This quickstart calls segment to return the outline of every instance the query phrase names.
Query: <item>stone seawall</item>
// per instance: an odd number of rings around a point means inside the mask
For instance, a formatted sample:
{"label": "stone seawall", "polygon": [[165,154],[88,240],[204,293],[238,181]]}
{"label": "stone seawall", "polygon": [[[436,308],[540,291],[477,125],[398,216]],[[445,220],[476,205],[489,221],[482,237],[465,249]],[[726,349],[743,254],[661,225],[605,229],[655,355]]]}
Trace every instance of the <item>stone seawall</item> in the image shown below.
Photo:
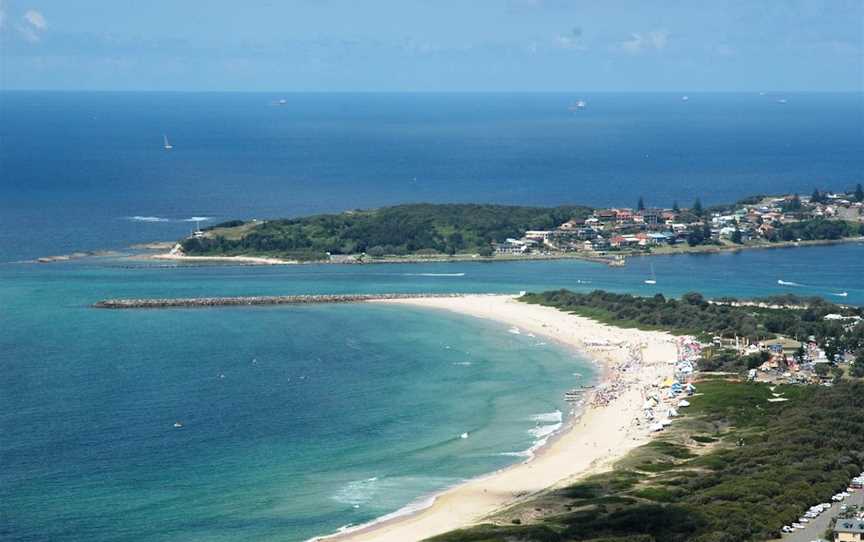
{"label": "stone seawall", "polygon": [[286,304],[305,304],[346,303],[396,299],[405,299],[431,297],[461,297],[466,294],[452,293],[392,293],[390,294],[350,294],[316,295],[266,296],[220,297],[196,298],[179,298],[113,299],[102,300],[94,304],[93,308],[110,309],[172,308],[216,307],[223,306],[279,305]]}

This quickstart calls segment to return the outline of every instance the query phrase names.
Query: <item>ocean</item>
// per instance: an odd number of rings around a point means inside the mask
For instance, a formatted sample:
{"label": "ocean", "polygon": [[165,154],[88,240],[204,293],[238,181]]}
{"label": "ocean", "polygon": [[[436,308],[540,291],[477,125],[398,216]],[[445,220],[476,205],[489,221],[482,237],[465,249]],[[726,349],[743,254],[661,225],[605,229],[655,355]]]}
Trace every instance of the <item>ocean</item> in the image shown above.
{"label": "ocean", "polygon": [[[88,306],[105,297],[411,292],[510,292],[562,288],[674,295],[696,290],[711,296],[755,296],[789,292],[864,305],[864,244],[632,259],[624,269],[577,261],[348,266],[310,265],[283,267],[154,267],[105,257],[46,265],[19,262],[35,257],[89,249],[122,249],[131,243],[175,238],[189,231],[194,216],[215,220],[292,215],[412,201],[482,201],[535,204],[633,204],[640,194],[651,204],[730,201],[756,192],[844,188],[861,180],[864,163],[860,95],[789,95],[784,106],[768,95],[692,95],[686,104],[671,94],[602,94],[585,97],[590,107],[576,116],[566,111],[571,97],[559,95],[287,95],[284,107],[272,103],[283,96],[254,94],[2,93],[0,99],[0,463],[0,536],[5,540],[301,540],[395,512],[465,479],[520,461],[567,417],[562,391],[597,378],[593,364],[576,353],[500,325],[436,311],[371,304],[102,312]],[[645,285],[651,265],[658,285]],[[175,149],[161,149],[164,132]]]}
{"label": "ocean", "polygon": [[[217,220],[281,217],[410,202],[481,202],[538,205],[569,203],[635,206],[640,194],[649,205],[691,204],[698,196],[705,204],[729,202],[754,193],[849,189],[864,178],[864,101],[861,94],[788,94],[786,104],[777,104],[777,94],[692,94],[686,103],[676,94],[338,94],[2,92],[0,104],[0,262],[87,249],[119,248],[134,242],[173,238],[190,233],[196,216]],[[577,98],[586,99],[588,107],[574,115],[567,108]],[[163,135],[167,136],[174,149],[163,150]]]}

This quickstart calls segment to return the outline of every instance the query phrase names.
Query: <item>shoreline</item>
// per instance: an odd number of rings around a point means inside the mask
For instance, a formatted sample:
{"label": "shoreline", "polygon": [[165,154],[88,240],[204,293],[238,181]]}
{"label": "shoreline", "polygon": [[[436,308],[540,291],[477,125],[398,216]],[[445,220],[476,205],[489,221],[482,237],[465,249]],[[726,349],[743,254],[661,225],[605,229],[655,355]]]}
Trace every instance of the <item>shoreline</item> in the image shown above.
{"label": "shoreline", "polygon": [[[584,476],[605,470],[632,449],[647,442],[651,437],[646,424],[637,427],[632,422],[641,412],[644,391],[672,374],[676,354],[675,337],[667,333],[617,328],[547,307],[519,302],[512,296],[485,296],[454,298],[423,298],[371,301],[375,303],[400,304],[452,312],[502,323],[552,340],[585,356],[601,370],[598,385],[576,414],[567,417],[565,424],[526,460],[464,482],[408,504],[401,509],[367,523],[332,534],[311,539],[316,541],[389,542],[407,542],[424,539],[456,529],[469,526],[543,491],[570,483]],[[642,362],[637,368],[628,361],[635,345],[642,345]]]}
{"label": "shoreline", "polygon": [[127,261],[152,261],[185,264],[254,266],[307,265],[361,265],[394,264],[451,263],[479,262],[484,263],[577,260],[608,265],[618,256],[629,258],[687,255],[707,255],[755,250],[800,248],[849,244],[864,244],[864,237],[851,237],[834,240],[784,241],[772,244],[738,245],[706,245],[682,248],[663,248],[650,252],[610,252],[605,255],[574,253],[556,253],[514,256],[510,255],[484,257],[474,254],[464,254],[421,257],[414,256],[371,258],[361,261],[350,255],[332,260],[290,260],[267,256],[238,255],[232,256],[193,256],[169,252],[151,253],[171,247],[171,243],[162,241],[132,245],[129,249],[145,251],[135,254],[123,254],[114,250],[82,251],[64,255],[46,256],[14,263],[58,263],[90,257],[112,256]]}
{"label": "shoreline", "polygon": [[298,261],[262,256],[193,256],[181,254],[167,253],[133,256],[132,258],[151,260],[163,260],[181,262],[235,263],[257,265],[311,265],[315,264],[332,265],[405,264],[481,262],[485,263],[547,261],[554,260],[578,260],[609,265],[618,255],[627,258],[685,255],[731,253],[753,250],[784,249],[860,243],[864,243],[864,237],[860,236],[831,240],[793,241],[783,241],[771,244],[766,243],[750,245],[702,245],[694,247],[674,248],[663,247],[651,252],[610,252],[605,255],[575,253],[555,253],[515,256],[505,256],[484,257],[474,254],[463,254],[451,256],[439,256],[419,257],[413,256],[370,258],[362,261],[350,259],[354,256],[332,260]]}

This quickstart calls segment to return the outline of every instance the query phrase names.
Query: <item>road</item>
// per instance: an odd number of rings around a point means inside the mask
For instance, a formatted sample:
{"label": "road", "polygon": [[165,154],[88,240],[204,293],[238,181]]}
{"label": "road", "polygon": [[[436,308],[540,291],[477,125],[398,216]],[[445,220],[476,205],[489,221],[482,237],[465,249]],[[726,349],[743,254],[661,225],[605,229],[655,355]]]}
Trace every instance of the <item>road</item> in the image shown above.
{"label": "road", "polygon": [[797,530],[795,532],[784,535],[781,540],[784,542],[809,542],[823,539],[831,519],[835,517],[839,514],[841,505],[845,504],[850,507],[854,505],[861,507],[864,505],[864,490],[856,490],[852,495],[839,503],[833,503],[832,507],[828,510],[819,515],[816,519],[810,521],[805,529]]}

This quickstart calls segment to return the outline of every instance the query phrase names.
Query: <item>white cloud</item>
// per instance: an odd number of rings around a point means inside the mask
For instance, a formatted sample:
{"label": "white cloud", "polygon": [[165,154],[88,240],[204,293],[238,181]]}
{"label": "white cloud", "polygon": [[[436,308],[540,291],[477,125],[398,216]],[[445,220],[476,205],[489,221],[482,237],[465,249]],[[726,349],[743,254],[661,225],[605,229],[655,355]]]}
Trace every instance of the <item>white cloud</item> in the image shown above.
{"label": "white cloud", "polygon": [[47,22],[44,16],[39,11],[33,10],[27,10],[23,16],[26,21],[35,28],[39,30],[44,30],[47,26]]}
{"label": "white cloud", "polygon": [[42,34],[48,26],[46,19],[41,12],[32,9],[25,12],[22,17],[23,22],[16,27],[21,36],[27,41],[34,43],[39,42]]}
{"label": "white cloud", "polygon": [[559,48],[573,50],[586,51],[587,47],[581,37],[577,37],[565,35],[558,35],[555,39],[555,43]]}
{"label": "white cloud", "polygon": [[665,49],[667,45],[669,33],[665,30],[657,30],[645,33],[633,33],[630,40],[622,41],[618,47],[621,51],[632,54],[639,54],[645,51],[654,50],[659,51]]}

